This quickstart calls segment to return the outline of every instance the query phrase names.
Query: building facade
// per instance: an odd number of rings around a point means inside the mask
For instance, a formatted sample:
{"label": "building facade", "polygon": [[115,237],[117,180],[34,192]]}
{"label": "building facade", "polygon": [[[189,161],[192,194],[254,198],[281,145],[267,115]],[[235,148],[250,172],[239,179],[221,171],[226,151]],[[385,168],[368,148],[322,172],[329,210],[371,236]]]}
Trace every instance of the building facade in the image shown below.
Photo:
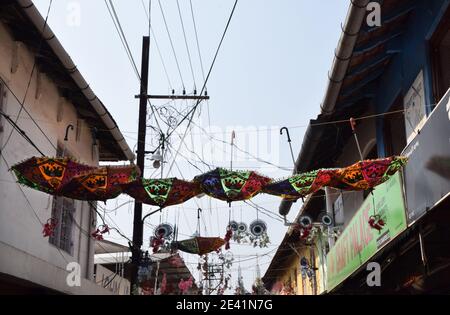
{"label": "building facade", "polygon": [[[325,211],[333,218],[336,234],[322,233],[327,242],[325,247],[326,259],[322,262],[326,281],[325,293],[333,294],[356,293],[364,294],[383,293],[397,294],[412,293],[450,293],[449,261],[450,255],[449,244],[450,229],[447,212],[450,188],[449,164],[450,150],[449,128],[450,72],[450,16],[449,1],[401,0],[379,1],[381,24],[373,26],[369,20],[373,13],[368,7],[369,1],[352,1],[329,75],[329,81],[319,115],[308,127],[296,165],[296,173],[320,168],[349,166],[359,160],[400,155],[409,157],[408,165],[397,175],[373,191],[347,192],[328,188],[323,191],[323,203],[316,206],[316,211]],[[371,215],[380,215],[387,223],[379,233],[367,224]],[[356,132],[361,151],[359,151],[349,121],[352,117],[356,119]],[[280,206],[280,214],[287,214],[292,207],[292,203],[284,201]],[[380,283],[368,281],[372,271],[380,273]],[[274,265],[267,275],[276,271]],[[305,204],[299,214],[307,209]]]}
{"label": "building facade", "polygon": [[[58,197],[54,197],[19,185],[10,169],[12,165],[34,156],[70,156],[85,164],[96,166],[102,161],[132,161],[134,157],[113,119],[99,99],[94,94],[32,2],[19,0],[0,3],[0,87],[0,199],[0,293],[102,294],[110,292],[94,284],[94,241],[90,234],[96,226],[95,204]],[[58,224],[53,237],[42,237],[43,225],[51,218],[57,218]],[[71,273],[81,277],[73,286],[69,285]]]}

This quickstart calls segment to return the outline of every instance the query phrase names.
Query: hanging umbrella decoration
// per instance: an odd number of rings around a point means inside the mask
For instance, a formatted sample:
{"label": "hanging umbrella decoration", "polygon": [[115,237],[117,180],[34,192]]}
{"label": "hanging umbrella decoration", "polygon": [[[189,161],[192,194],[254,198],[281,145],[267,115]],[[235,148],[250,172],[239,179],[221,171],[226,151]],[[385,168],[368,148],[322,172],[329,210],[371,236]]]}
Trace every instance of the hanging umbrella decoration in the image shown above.
{"label": "hanging umbrella decoration", "polygon": [[129,166],[112,166],[100,167],[88,172],[85,174],[73,177],[62,189],[61,194],[69,198],[74,199],[94,201],[95,200],[104,201],[115,198],[123,192],[123,186],[135,181],[140,172],[136,166],[131,165]]}
{"label": "hanging umbrella decoration", "polygon": [[61,190],[73,177],[78,176],[96,168],[76,162],[69,158],[33,157],[11,167],[11,169],[17,177],[19,183],[34,189],[53,195],[61,195]]}
{"label": "hanging umbrella decoration", "polygon": [[407,163],[407,158],[398,156],[361,161],[345,168],[333,169],[321,169],[295,175],[282,181],[274,182],[269,178],[252,171],[235,171],[219,168],[198,176],[192,181],[181,180],[176,178],[160,179],[144,179],[138,178],[140,172],[136,166],[111,167],[93,167],[79,163],[70,158],[33,157],[15,165],[11,169],[15,174],[19,183],[48,194],[82,200],[99,200],[103,201],[117,197],[123,191],[140,202],[162,208],[182,203],[198,195],[202,192],[212,197],[228,202],[248,200],[261,192],[279,196],[293,201],[315,192],[324,187],[331,187],[344,190],[366,190],[371,189],[385,182]]}
{"label": "hanging umbrella decoration", "polygon": [[172,248],[177,249],[181,251],[193,254],[196,254],[201,256],[213,252],[218,251],[225,243],[224,239],[217,237],[194,237],[194,238],[178,241],[172,243]]}
{"label": "hanging umbrella decoration", "polygon": [[319,190],[323,187],[329,185],[335,176],[336,169],[322,169],[295,175],[287,179],[269,184],[263,188],[263,192],[269,194],[279,196],[287,200],[295,201]]}
{"label": "hanging umbrella decoration", "polygon": [[132,183],[126,185],[124,191],[129,195],[140,202],[162,208],[173,205],[180,204],[194,197],[201,193],[199,184],[194,182],[186,181],[175,178],[170,178],[166,179],[139,179]]}
{"label": "hanging umbrella decoration", "polygon": [[264,193],[280,196],[285,199],[293,201],[306,196],[317,191],[326,186],[338,189],[358,191],[359,190],[367,190],[378,186],[386,181],[406,164],[408,158],[395,156],[393,157],[361,161],[345,168],[327,169],[321,169],[295,175],[285,180],[266,185],[263,189]]}
{"label": "hanging umbrella decoration", "polygon": [[335,175],[328,186],[339,189],[346,190],[354,190],[354,191],[371,189],[385,182],[393,175],[401,169],[407,162],[407,157],[394,156],[392,157],[361,161],[347,167],[336,170]]}
{"label": "hanging umbrella decoration", "polygon": [[229,202],[246,200],[252,198],[260,192],[264,186],[271,182],[270,178],[262,176],[252,171],[232,171],[218,167],[217,169],[195,177],[193,181],[199,183],[203,192],[214,198]]}

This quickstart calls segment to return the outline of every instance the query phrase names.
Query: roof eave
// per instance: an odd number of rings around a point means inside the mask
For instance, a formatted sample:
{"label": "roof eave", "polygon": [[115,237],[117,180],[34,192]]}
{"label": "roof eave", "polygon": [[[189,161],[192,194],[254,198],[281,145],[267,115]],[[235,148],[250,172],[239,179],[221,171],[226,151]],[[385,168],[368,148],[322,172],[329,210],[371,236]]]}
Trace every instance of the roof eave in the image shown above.
{"label": "roof eave", "polygon": [[53,32],[48,25],[44,29],[45,21],[31,0],[16,0],[24,13],[43,37],[47,43],[64,67],[70,76],[80,89],[92,107],[106,126],[123,154],[122,156],[118,156],[113,160],[125,160],[134,161],[135,155],[131,150],[113,118],[106,108],[92,90],[74,63]]}

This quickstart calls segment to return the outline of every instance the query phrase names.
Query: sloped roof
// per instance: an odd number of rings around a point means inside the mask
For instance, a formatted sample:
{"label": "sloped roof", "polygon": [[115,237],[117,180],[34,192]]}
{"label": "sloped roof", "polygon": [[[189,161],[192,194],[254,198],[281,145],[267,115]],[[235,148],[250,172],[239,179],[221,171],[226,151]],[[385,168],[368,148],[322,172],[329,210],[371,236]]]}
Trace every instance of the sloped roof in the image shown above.
{"label": "sloped roof", "polygon": [[48,25],[44,29],[45,21],[39,12],[30,0],[8,0],[0,2],[0,19],[9,29],[16,40],[24,43],[33,51],[37,52],[36,61],[39,70],[44,73],[55,82],[61,95],[73,103],[80,118],[84,119],[91,128],[95,128],[99,147],[99,161],[109,161],[134,160],[134,154],[129,147],[113,118],[104,105],[97,97],[86,82],[81,74]]}

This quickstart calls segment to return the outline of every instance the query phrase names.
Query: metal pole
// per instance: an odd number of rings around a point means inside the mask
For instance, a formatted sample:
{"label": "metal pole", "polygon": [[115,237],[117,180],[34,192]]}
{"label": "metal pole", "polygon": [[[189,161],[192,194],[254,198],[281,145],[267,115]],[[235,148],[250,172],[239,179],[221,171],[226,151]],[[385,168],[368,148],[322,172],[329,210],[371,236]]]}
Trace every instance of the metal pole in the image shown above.
{"label": "metal pole", "polygon": [[354,118],[350,118],[350,123],[352,130],[356,143],[357,147],[360,157],[361,161],[365,160],[364,159],[363,156],[359,142],[356,131],[356,122]]}
{"label": "metal pole", "polygon": [[290,149],[292,159],[294,167],[294,172],[295,170],[295,159],[292,147],[291,140],[288,128],[286,127],[282,127],[280,130],[280,135],[283,135],[283,130],[285,130],[287,134],[288,142]]}
{"label": "metal pole", "polygon": [[233,168],[233,149],[235,136],[235,132],[233,129],[231,137],[231,150],[230,167],[231,172]]}
{"label": "metal pole", "polygon": [[[149,66],[149,59],[150,37],[148,36],[143,37],[142,52],[141,77],[139,116],[138,134],[137,155],[137,165],[141,171],[141,176],[144,175],[146,127],[147,109],[148,80]],[[141,248],[143,240],[142,203],[135,201],[133,232],[132,257],[131,270],[131,288],[130,293],[133,295],[138,293],[138,269],[141,259]]]}
{"label": "metal pole", "polygon": [[64,140],[64,144],[63,148],[62,157],[64,157],[66,152],[66,146],[67,146],[66,144],[68,140],[68,137],[69,129],[73,131],[74,130],[74,126],[71,124],[69,124],[66,128]]}

